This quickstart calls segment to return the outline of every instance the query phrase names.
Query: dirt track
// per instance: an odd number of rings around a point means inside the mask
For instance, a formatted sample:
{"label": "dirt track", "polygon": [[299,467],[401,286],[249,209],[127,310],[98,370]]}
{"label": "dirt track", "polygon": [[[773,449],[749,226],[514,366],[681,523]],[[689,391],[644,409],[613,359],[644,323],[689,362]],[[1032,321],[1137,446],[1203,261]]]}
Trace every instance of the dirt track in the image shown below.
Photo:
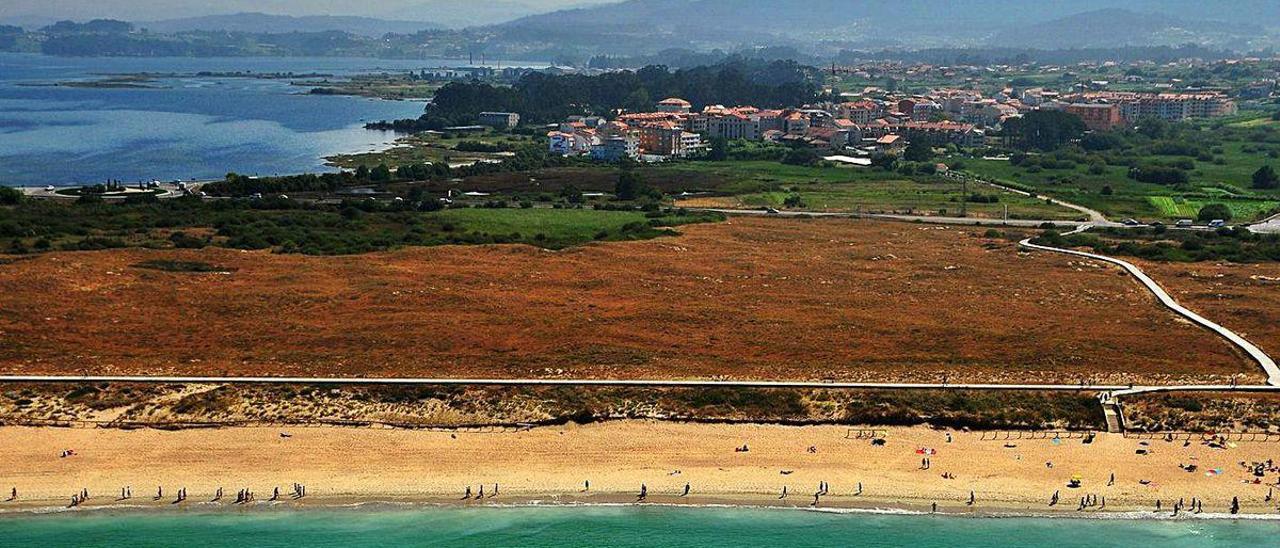
{"label": "dirt track", "polygon": [[[1255,381],[1262,377],[1227,344],[1156,306],[1149,295],[1115,268],[1061,256],[1018,253],[1009,242],[981,239],[980,229],[840,220],[737,219],[723,224],[685,227],[681,237],[550,252],[522,246],[439,247],[339,258],[293,256],[214,249],[199,251],[134,250],[47,254],[0,266],[0,371],[5,373],[260,374],[445,376],[568,376],[638,378],[741,378],[1027,382],[1076,382],[1084,377],[1115,382],[1224,381],[1229,374],[1246,373]],[[231,274],[166,273],[130,267],[145,259],[200,260],[237,269]]]}

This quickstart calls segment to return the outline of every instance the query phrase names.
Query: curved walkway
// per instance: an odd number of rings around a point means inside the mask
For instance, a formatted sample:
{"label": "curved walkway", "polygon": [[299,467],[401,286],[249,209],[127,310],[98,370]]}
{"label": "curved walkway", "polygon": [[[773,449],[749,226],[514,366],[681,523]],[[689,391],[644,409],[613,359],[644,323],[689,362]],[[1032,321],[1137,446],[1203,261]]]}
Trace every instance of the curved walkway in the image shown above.
{"label": "curved walkway", "polygon": [[[1126,261],[1098,254],[1034,244],[1028,238],[1018,242],[1020,246],[1030,249],[1060,253],[1102,261],[1121,266],[1147,288],[1166,307],[1196,324],[1216,333],[1241,349],[1262,367],[1267,376],[1267,384],[1280,387],[1280,370],[1275,361],[1258,347],[1234,332],[1184,307],[1175,300],[1156,282],[1136,266]],[[1089,229],[1092,225],[1083,225],[1065,235],[1083,232]]]}

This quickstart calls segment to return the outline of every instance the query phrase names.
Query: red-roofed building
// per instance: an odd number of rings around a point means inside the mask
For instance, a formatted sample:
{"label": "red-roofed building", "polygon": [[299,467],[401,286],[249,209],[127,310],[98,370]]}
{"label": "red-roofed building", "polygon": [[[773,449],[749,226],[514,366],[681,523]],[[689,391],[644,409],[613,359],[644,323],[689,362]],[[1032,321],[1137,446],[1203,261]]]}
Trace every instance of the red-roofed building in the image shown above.
{"label": "red-roofed building", "polygon": [[657,110],[662,112],[688,114],[691,110],[692,106],[690,102],[682,99],[673,97],[673,98],[664,99],[657,104]]}

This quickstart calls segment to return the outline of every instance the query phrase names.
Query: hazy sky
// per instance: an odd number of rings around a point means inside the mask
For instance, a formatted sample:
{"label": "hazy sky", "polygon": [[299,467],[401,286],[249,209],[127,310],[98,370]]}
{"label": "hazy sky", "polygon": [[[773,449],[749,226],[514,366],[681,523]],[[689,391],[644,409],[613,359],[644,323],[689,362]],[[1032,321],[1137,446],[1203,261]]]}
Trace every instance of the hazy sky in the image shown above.
{"label": "hazy sky", "polygon": [[607,0],[365,0],[357,2],[350,0],[57,0],[0,0],[0,18],[11,19],[49,18],[68,19],[114,18],[139,21],[241,12],[259,12],[294,15],[358,15],[388,18],[409,18],[428,21],[434,11],[448,12],[442,19],[463,19],[468,11],[491,12],[495,9],[513,8],[512,13],[523,11],[507,4],[519,4],[536,11],[545,11],[585,4],[603,3]]}

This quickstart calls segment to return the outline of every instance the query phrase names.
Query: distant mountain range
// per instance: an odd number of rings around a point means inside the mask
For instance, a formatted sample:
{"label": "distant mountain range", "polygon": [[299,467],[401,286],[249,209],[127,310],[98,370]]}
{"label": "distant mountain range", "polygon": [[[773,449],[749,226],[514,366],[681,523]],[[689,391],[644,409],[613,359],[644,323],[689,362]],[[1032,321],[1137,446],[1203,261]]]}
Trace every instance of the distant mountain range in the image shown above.
{"label": "distant mountain range", "polygon": [[[553,11],[547,7],[553,5],[543,0],[422,0],[412,6],[394,10],[384,15],[398,19],[432,21],[451,28],[457,28],[497,24],[528,16]],[[617,0],[578,0],[573,7],[577,7],[601,4]],[[555,3],[563,5],[562,1]]]}
{"label": "distant mountain range", "polygon": [[1259,25],[1280,26],[1280,0],[1079,0],[1048,2],[1026,2],[1002,0],[630,0],[620,3],[530,16],[497,26],[507,35],[528,39],[534,36],[574,43],[584,33],[599,39],[604,35],[617,36],[616,44],[632,48],[635,37],[652,36],[655,48],[711,46],[784,45],[894,42],[908,47],[1009,45],[1020,41],[1024,47],[1065,48],[1092,45],[1156,45],[1187,43],[1248,46],[1270,32]]}
{"label": "distant mountain range", "polygon": [[1266,30],[1257,24],[1206,20],[1192,21],[1161,13],[1141,13],[1120,9],[1104,9],[1074,15],[1045,22],[1010,28],[1000,32],[991,41],[992,45],[1029,47],[1047,49],[1058,48],[1114,47],[1133,46],[1199,44],[1209,43],[1235,49],[1247,49],[1250,39],[1266,35]]}
{"label": "distant mountain range", "polygon": [[136,27],[159,33],[177,33],[195,31],[219,31],[253,33],[275,33],[343,31],[362,36],[376,37],[389,33],[410,34],[425,30],[442,28],[441,24],[416,21],[401,21],[349,16],[298,16],[272,15],[260,13],[239,13],[226,15],[216,15],[135,23]]}
{"label": "distant mountain range", "polygon": [[[661,51],[682,50],[691,59],[703,53],[790,51],[821,61],[888,49],[902,50],[980,48],[1008,51],[1021,49],[1056,50],[1181,46],[1242,52],[1280,49],[1280,0],[1071,0],[1034,2],[1002,0],[625,0],[579,0],[588,6],[516,17],[573,0],[411,0],[395,10],[383,9],[384,18],[340,16],[289,16],[243,13],[140,22],[133,27],[150,31],[107,40],[88,28],[65,23],[48,27],[62,29],[54,42],[39,33],[8,38],[0,49],[94,55],[97,47],[108,50],[100,55],[171,54],[202,55],[209,53],[248,55],[297,52],[389,57],[448,56],[537,60],[580,65],[594,56],[649,58]],[[198,31],[234,31],[237,37],[221,38]],[[506,22],[454,28],[479,21]]]}

